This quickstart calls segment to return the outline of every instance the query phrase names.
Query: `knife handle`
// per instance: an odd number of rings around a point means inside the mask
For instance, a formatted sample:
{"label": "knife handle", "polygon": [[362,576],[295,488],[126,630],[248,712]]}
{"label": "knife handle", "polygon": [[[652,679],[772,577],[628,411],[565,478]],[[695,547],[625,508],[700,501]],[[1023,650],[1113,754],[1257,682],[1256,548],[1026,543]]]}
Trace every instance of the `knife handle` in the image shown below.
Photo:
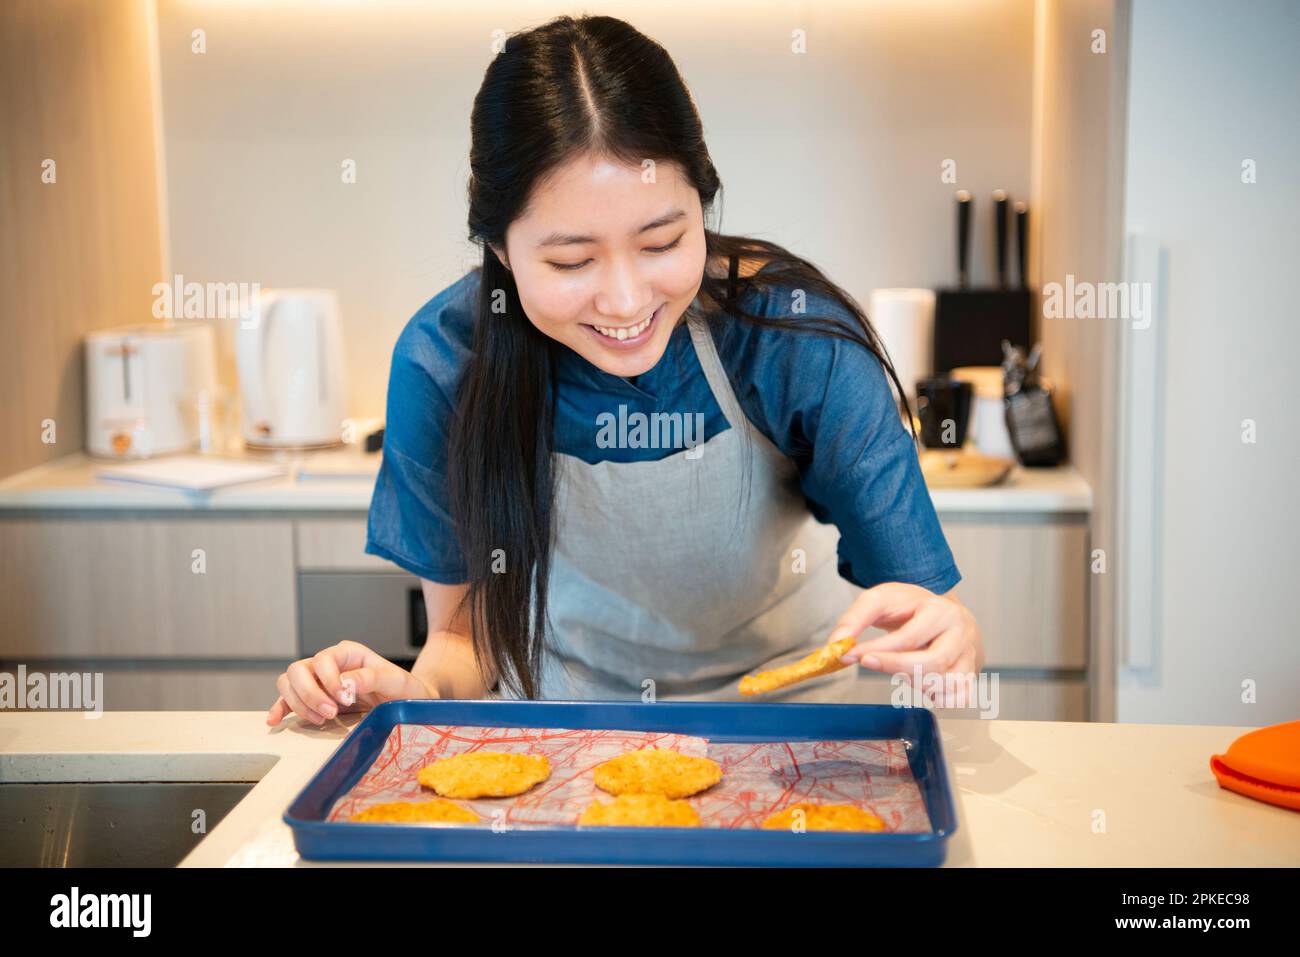
{"label": "knife handle", "polygon": [[963,189],[956,192],[958,219],[957,251],[958,255],[958,283],[960,289],[968,288],[969,282],[969,238],[973,201],[971,193]]}
{"label": "knife handle", "polygon": [[1017,243],[1018,271],[1021,289],[1028,288],[1028,281],[1026,273],[1026,254],[1028,238],[1027,233],[1027,205],[1023,202],[1015,202],[1015,210],[1017,225]]}
{"label": "knife handle", "polygon": [[999,189],[993,193],[994,201],[996,236],[996,254],[998,285],[999,289],[1005,289],[1007,285],[1007,269],[1008,195],[1005,190]]}

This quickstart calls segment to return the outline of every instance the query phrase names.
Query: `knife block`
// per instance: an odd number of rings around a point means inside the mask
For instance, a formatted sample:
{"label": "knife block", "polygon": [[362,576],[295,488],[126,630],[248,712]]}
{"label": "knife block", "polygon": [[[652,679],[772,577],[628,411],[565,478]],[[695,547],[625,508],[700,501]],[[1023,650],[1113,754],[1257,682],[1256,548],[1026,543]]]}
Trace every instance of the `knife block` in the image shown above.
{"label": "knife block", "polygon": [[1003,360],[1001,341],[1005,339],[1026,349],[1030,347],[1033,296],[1030,289],[938,289],[936,295],[933,335],[933,367],[936,374],[942,375],[955,368],[970,366],[1000,366]]}

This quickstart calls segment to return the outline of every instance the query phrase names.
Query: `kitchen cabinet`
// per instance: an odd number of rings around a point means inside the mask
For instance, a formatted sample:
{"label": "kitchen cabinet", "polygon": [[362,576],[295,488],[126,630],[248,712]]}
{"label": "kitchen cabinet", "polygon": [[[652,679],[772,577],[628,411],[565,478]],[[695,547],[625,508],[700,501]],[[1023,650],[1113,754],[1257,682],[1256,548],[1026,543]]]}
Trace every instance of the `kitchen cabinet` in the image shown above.
{"label": "kitchen cabinet", "polygon": [[[74,659],[59,659],[55,661],[26,662],[27,673],[44,672],[103,674],[102,707],[103,711],[240,711],[268,709],[278,696],[275,682],[287,663],[211,662],[190,663],[160,660],[133,662]],[[19,677],[15,665],[5,665],[0,672]]]}
{"label": "kitchen cabinet", "polygon": [[[370,483],[359,481],[299,482],[291,478],[228,488],[199,499],[178,492],[95,481],[92,463],[79,455],[0,481],[0,669],[104,671],[107,708],[213,710],[267,708],[275,697],[274,680],[290,661],[349,636],[395,658],[414,658],[421,642],[419,579],[364,551]],[[998,673],[999,717],[1081,721],[1088,716],[1088,487],[1069,468],[1019,473],[1008,486],[993,489],[933,490],[932,497],[963,577],[957,592],[981,622],[988,671]],[[890,678],[864,671],[854,696],[863,703],[889,703]]]}
{"label": "kitchen cabinet", "polygon": [[1085,516],[1004,516],[992,522],[985,517],[945,515],[941,523],[963,578],[957,593],[981,623],[988,667],[1082,671],[1087,662],[1088,529]]}
{"label": "kitchen cabinet", "polygon": [[107,517],[0,519],[0,656],[6,659],[81,657],[113,659],[162,658],[230,659],[291,656],[296,649],[292,529],[290,521],[256,518],[154,517],[128,513]]}
{"label": "kitchen cabinet", "polygon": [[300,520],[294,524],[297,553],[297,568],[310,571],[360,571],[397,572],[396,567],[386,560],[364,552],[367,530],[366,520],[362,518]]}
{"label": "kitchen cabinet", "polygon": [[[988,687],[995,696],[986,707],[977,699],[973,707],[942,710],[943,715],[956,718],[986,718],[1027,720],[1088,721],[1088,687],[1086,678],[1082,674],[1047,678],[1033,678],[1012,670],[989,667],[985,673],[997,675],[996,685],[989,681]],[[891,679],[887,676],[864,672],[852,694],[852,703],[879,704],[897,704]],[[981,694],[977,686],[974,693]],[[902,700],[911,701],[905,695]]]}

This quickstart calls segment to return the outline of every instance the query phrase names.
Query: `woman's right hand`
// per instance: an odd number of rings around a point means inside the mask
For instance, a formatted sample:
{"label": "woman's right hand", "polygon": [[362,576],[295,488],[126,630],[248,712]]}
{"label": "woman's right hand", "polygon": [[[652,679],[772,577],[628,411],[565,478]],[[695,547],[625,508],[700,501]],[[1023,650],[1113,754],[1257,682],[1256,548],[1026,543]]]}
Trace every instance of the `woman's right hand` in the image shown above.
{"label": "woman's right hand", "polygon": [[437,693],[409,671],[389,661],[362,644],[352,641],[343,641],[321,651],[313,657],[296,661],[276,680],[280,696],[267,713],[267,725],[276,726],[291,711],[318,725],[342,713],[364,711],[390,700],[438,697]]}

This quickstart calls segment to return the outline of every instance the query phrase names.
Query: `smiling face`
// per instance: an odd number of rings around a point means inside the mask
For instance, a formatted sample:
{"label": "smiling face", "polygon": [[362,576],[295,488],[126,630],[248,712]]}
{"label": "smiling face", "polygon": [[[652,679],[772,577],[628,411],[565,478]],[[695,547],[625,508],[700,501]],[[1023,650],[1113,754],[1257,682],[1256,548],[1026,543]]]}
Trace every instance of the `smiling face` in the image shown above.
{"label": "smiling face", "polygon": [[507,228],[505,251],[492,247],[513,272],[523,310],[534,326],[610,374],[631,378],[645,373],[661,359],[673,329],[696,296],[702,282],[706,256],[703,216],[699,196],[674,163],[657,164],[654,182],[643,182],[642,170],[591,154],[584,154],[551,172],[533,191],[527,212]]}

